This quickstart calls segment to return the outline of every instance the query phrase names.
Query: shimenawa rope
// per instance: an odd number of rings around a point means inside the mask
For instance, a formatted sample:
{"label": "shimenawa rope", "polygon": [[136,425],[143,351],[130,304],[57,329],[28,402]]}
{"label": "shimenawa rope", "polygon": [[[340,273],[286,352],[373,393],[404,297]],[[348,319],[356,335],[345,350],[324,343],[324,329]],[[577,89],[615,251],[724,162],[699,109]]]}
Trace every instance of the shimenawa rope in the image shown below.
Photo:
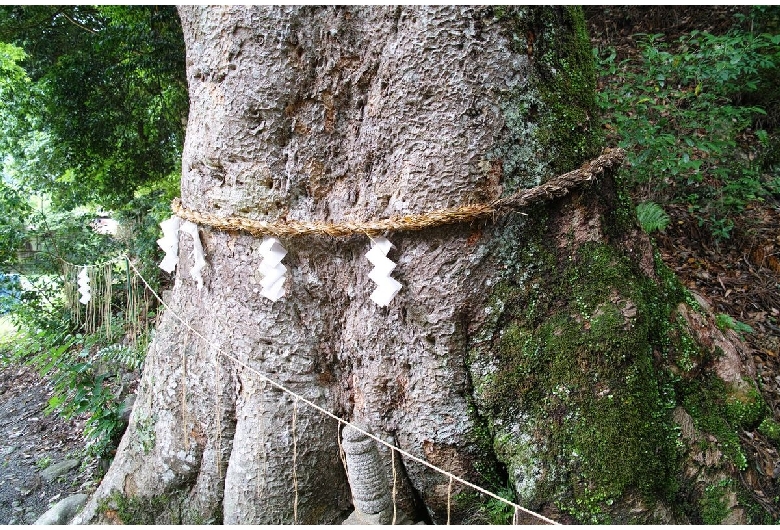
{"label": "shimenawa rope", "polygon": [[[542,201],[563,197],[572,190],[594,180],[607,169],[621,163],[625,155],[621,149],[606,148],[598,158],[586,163],[580,168],[555,178],[537,187],[522,190],[511,196],[485,204],[476,204],[438,210],[424,214],[415,214],[374,221],[334,223],[320,222],[286,221],[268,222],[239,217],[221,217],[188,209],[182,206],[180,198],[172,202],[172,211],[181,218],[195,223],[226,231],[244,231],[257,236],[292,237],[306,235],[341,237],[357,234],[375,235],[391,231],[414,231],[443,225],[467,222],[496,217],[511,211],[519,210]],[[264,381],[295,398],[293,414],[293,441],[296,446],[295,429],[298,400],[342,424],[347,425],[394,451],[414,461],[449,477],[448,491],[447,522],[450,518],[450,500],[453,480],[515,508],[515,522],[520,511],[524,512],[550,524],[559,524],[554,521],[497,495],[409,453],[342,419],[275,381],[233,356],[222,351],[213,344],[218,354],[253,373]],[[207,339],[171,309],[153,289],[132,263],[128,260],[135,273],[166,310],[203,341],[210,343]],[[221,478],[221,410],[217,405],[217,469]],[[293,478],[296,496],[293,508],[293,517],[297,523],[297,447],[294,448]],[[219,380],[219,371],[215,375]]]}
{"label": "shimenawa rope", "polygon": [[398,216],[380,220],[333,223],[320,221],[281,220],[270,222],[241,217],[223,217],[190,209],[183,206],[180,198],[174,199],[171,206],[173,213],[179,217],[197,224],[225,231],[244,231],[255,236],[291,237],[307,235],[316,235],[334,237],[343,237],[357,234],[376,235],[392,231],[415,231],[444,225],[471,222],[482,219],[491,219],[512,211],[520,210],[536,203],[561,197],[578,187],[593,181],[607,169],[622,163],[626,154],[620,148],[606,148],[600,156],[575,170],[554,178],[539,186],[521,190],[513,195],[487,203],[466,205],[432,211],[427,213]]}

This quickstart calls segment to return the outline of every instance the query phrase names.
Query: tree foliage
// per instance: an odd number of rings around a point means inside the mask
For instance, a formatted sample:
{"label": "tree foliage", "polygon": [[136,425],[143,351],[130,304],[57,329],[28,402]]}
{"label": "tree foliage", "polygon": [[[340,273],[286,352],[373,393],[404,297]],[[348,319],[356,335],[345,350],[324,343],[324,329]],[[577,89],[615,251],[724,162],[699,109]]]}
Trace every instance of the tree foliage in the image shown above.
{"label": "tree foliage", "polygon": [[94,201],[108,207],[117,207],[131,199],[136,189],[178,172],[188,103],[185,77],[183,40],[176,10],[171,6],[0,6],[0,42],[10,42],[27,53],[21,62],[30,78],[26,91],[17,93],[10,104],[17,119],[5,125],[5,154],[13,156],[15,170],[32,188],[50,193],[55,204],[69,207]]}
{"label": "tree foliage", "polygon": [[[172,195],[177,193],[188,102],[184,65],[184,44],[177,13],[173,6],[0,6],[0,159],[3,163],[0,184],[0,269],[24,273],[24,287],[20,293],[0,286],[14,298],[13,319],[27,334],[9,351],[0,348],[0,363],[7,359],[30,363],[52,379],[55,394],[50,408],[67,417],[88,412],[86,431],[94,454],[109,453],[125,425],[119,420],[122,402],[115,389],[122,384],[119,372],[137,368],[143,358],[141,349],[117,348],[111,343],[125,331],[117,321],[126,307],[120,296],[130,297],[131,285],[122,277],[112,280],[119,292],[105,319],[116,328],[113,334],[86,333],[63,298],[63,261],[81,265],[103,262],[122,252],[141,257],[139,267],[156,262],[156,222],[165,214]],[[112,210],[132,231],[132,236],[121,241],[95,232],[91,226],[97,206]],[[145,306],[142,318],[151,318],[152,308]],[[19,274],[1,276],[18,283]],[[126,366],[126,357],[135,364]]]}

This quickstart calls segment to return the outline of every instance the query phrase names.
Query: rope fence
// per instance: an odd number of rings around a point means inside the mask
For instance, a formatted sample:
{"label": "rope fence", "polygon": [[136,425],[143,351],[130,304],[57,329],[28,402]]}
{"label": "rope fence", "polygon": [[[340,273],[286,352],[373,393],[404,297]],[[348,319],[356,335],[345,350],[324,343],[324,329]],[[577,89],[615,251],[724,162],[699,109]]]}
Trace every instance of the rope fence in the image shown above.
{"label": "rope fence", "polygon": [[[148,291],[170,315],[180,322],[188,330],[184,342],[180,347],[181,359],[186,363],[186,350],[190,335],[197,337],[205,344],[211,346],[217,355],[221,356],[258,377],[265,390],[269,384],[293,398],[292,430],[294,447],[292,478],[295,488],[293,511],[294,522],[298,520],[297,461],[297,426],[298,404],[302,403],[323,415],[336,421],[341,426],[349,426],[390,450],[393,460],[393,522],[396,522],[396,473],[395,452],[411,460],[449,478],[448,488],[447,521],[449,525],[451,507],[450,500],[453,482],[457,482],[478,492],[501,502],[513,508],[514,514],[513,520],[516,524],[520,512],[527,514],[549,524],[558,525],[555,521],[495,494],[467,480],[457,476],[423,459],[412,454],[345,420],[271,378],[234,356],[221,350],[218,346],[209,340],[173,310],[154,289],[129,258],[123,256],[107,262],[89,267],[99,267],[112,264],[120,260],[124,261]],[[217,426],[216,441],[216,464],[220,478],[222,478],[221,446],[222,438],[221,426],[222,420],[221,407],[222,393],[220,388],[215,404]],[[183,389],[181,398],[185,415],[187,414],[185,401],[188,390]],[[215,381],[221,378],[219,363],[215,363]],[[187,441],[186,422],[184,422],[185,440]],[[69,263],[73,268],[80,267]]]}
{"label": "rope fence", "polygon": [[[457,482],[478,492],[501,502],[513,508],[515,512],[515,521],[520,511],[549,524],[555,525],[559,524],[553,520],[489,491],[482,487],[445,470],[386,441],[373,434],[347,421],[283,385],[231,354],[224,351],[208,339],[174,311],[151,286],[132,262],[129,263],[135,274],[170,315],[177,320],[195,336],[201,339],[203,343],[212,347],[216,354],[253,374],[259,378],[261,382],[266,383],[290,396],[294,402],[293,431],[295,427],[295,419],[297,415],[298,403],[302,403],[314,410],[344,426],[348,425],[353,429],[372,439],[377,443],[389,449],[448,478],[450,483],[447,491],[451,492],[453,482]],[[296,489],[296,500],[294,504],[294,518],[297,519],[297,487]],[[297,470],[293,469],[294,482],[297,482]],[[448,521],[449,519],[449,498],[448,500]],[[216,434],[221,438],[221,431]]]}
{"label": "rope fence", "polygon": [[578,187],[593,181],[607,169],[620,165],[626,156],[621,148],[606,148],[599,157],[570,172],[553,178],[541,185],[522,190],[508,197],[488,203],[474,204],[442,209],[422,214],[412,214],[377,220],[334,223],[319,221],[280,220],[272,222],[257,220],[244,217],[223,217],[186,208],[179,197],[174,200],[171,206],[173,213],[181,218],[203,226],[207,226],[223,231],[244,231],[254,236],[293,237],[308,235],[317,235],[337,238],[360,234],[371,236],[393,231],[416,231],[446,225],[493,219],[510,212],[520,210],[537,203],[562,197]]}

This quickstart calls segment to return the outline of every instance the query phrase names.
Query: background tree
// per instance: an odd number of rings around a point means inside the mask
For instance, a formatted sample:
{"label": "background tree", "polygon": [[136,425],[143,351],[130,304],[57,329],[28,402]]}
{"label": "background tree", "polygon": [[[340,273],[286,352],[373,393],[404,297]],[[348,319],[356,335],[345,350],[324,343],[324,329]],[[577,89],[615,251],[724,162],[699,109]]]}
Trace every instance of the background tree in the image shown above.
{"label": "background tree", "polygon": [[110,209],[127,204],[139,187],[156,183],[178,171],[187,109],[186,86],[183,77],[183,53],[181,31],[175,10],[169,6],[3,6],[0,10],[0,41],[13,43],[27,51],[23,64],[31,80],[29,91],[13,99],[15,122],[7,123],[4,133],[8,153],[12,154],[24,181],[33,188],[49,193],[56,204],[68,207],[94,202]]}
{"label": "background tree", "polygon": [[[105,457],[115,448],[124,426],[120,420],[122,373],[133,370],[144,358],[134,346],[143,342],[144,323],[123,324],[132,319],[129,300],[139,295],[131,284],[114,276],[114,298],[101,319],[115,335],[95,333],[85,323],[83,306],[71,307],[62,292],[73,265],[101,264],[124,253],[137,259],[142,270],[156,271],[158,222],[169,210],[170,199],[178,193],[181,152],[188,103],[184,75],[184,47],[178,15],[173,7],[137,6],[0,6],[0,42],[14,44],[0,44],[0,156],[3,160],[0,202],[0,271],[24,274],[24,292],[13,291],[11,319],[24,332],[11,351],[0,351],[0,362],[19,361],[32,364],[51,379],[56,393],[50,402],[66,417],[86,412],[91,416],[87,423],[88,455]],[[107,211],[122,219],[125,237],[114,238],[96,233],[92,226],[98,213]],[[145,307],[138,313],[151,319],[153,307]],[[149,277],[157,285],[159,275]],[[123,344],[114,344],[120,334]]]}
{"label": "background tree", "polygon": [[[385,439],[458,475],[515,496],[518,501],[561,521],[664,522],[701,520],[704,508],[725,504],[739,459],[725,428],[705,467],[694,457],[702,445],[701,408],[714,395],[725,400],[705,417],[717,423],[728,410],[756,411],[761,406],[737,340],[718,331],[653,256],[649,240],[634,224],[633,210],[608,177],[595,188],[486,224],[469,224],[391,235],[402,291],[385,310],[371,303],[367,240],[360,235],[336,240],[312,236],[287,240],[287,296],[275,303],[258,296],[259,239],[241,233],[200,228],[209,262],[202,291],[190,276],[192,243],[181,239],[181,260],[170,304],[149,354],[131,424],[109,472],[78,521],[172,522],[223,521],[227,523],[334,522],[349,508],[349,490],[338,456],[337,425],[257,378],[255,369],[343,418],[368,424]],[[182,8],[191,109],[183,160],[182,202],[196,211],[271,220],[367,220],[495,199],[574,168],[598,153],[593,66],[581,11],[570,8],[233,8]],[[399,504],[408,512],[443,523],[450,501],[456,522],[481,515],[481,499],[458,486],[449,499],[447,479],[410,460],[399,461]],[[718,520],[745,518],[732,503]]]}

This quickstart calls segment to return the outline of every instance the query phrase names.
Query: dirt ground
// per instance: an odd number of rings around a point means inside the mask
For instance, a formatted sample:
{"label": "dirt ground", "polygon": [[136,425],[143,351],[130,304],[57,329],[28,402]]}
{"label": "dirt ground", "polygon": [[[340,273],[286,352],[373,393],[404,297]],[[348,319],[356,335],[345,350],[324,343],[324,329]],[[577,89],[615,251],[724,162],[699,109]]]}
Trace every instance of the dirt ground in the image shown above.
{"label": "dirt ground", "polygon": [[[58,501],[76,493],[91,493],[97,487],[97,463],[83,464],[83,450],[86,444],[82,436],[83,421],[66,422],[54,415],[45,415],[44,410],[51,395],[49,387],[32,368],[12,365],[0,368],[0,524],[31,524]],[[74,458],[82,463],[70,471],[50,482],[40,473],[44,468]]]}

